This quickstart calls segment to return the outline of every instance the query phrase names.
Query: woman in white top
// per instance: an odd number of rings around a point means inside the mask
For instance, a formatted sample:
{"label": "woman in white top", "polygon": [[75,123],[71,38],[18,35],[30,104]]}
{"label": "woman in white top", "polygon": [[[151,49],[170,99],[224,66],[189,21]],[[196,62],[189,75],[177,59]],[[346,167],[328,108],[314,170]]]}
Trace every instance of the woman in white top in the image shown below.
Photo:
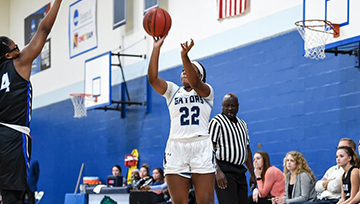
{"label": "woman in white top", "polygon": [[152,87],[161,95],[165,97],[168,107],[171,120],[171,125],[169,137],[165,150],[164,167],[166,179],[171,198],[173,203],[187,203],[189,190],[191,181],[195,188],[197,203],[202,204],[209,204],[214,203],[214,174],[215,170],[213,160],[212,149],[212,144],[208,132],[208,126],[214,98],[213,88],[206,82],[206,73],[204,68],[199,62],[189,60],[188,53],[194,45],[193,40],[181,44],[181,56],[183,67],[180,77],[183,86],[180,87],[172,82],[166,81],[158,77],[158,65],[160,50],[165,38],[162,38],[154,39],[153,49],[148,70],[148,80]]}

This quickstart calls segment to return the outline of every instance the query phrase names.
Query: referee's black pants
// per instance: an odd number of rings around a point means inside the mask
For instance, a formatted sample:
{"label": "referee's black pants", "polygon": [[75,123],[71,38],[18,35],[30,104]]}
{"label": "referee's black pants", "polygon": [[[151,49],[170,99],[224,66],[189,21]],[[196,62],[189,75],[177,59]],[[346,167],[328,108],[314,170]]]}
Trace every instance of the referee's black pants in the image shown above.
{"label": "referee's black pants", "polygon": [[226,189],[220,189],[215,181],[215,188],[218,200],[220,204],[247,204],[248,202],[248,187],[245,173],[246,173],[247,169],[242,165],[236,165],[226,162],[217,160],[217,163],[220,168],[225,175],[228,183]]}

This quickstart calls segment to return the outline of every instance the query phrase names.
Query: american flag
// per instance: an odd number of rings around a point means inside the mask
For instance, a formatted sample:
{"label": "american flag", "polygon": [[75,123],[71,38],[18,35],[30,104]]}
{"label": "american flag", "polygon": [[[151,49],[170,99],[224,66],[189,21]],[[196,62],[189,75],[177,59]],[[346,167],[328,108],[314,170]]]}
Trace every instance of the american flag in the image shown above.
{"label": "american flag", "polygon": [[219,12],[218,20],[225,18],[242,14],[243,13],[244,13],[247,7],[247,0],[217,0],[217,8]]}

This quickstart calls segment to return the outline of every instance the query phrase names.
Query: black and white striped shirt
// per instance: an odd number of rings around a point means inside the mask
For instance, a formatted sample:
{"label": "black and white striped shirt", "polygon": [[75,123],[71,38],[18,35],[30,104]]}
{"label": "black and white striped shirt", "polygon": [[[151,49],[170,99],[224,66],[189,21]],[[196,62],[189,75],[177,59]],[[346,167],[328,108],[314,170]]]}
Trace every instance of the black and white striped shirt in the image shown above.
{"label": "black and white striped shirt", "polygon": [[218,114],[210,121],[209,128],[209,132],[212,140],[216,145],[215,151],[216,155],[216,159],[238,165],[241,165],[245,163],[247,158],[247,147],[249,144],[249,139],[247,126],[244,120],[237,118],[237,122],[231,121],[226,115],[222,114]]}

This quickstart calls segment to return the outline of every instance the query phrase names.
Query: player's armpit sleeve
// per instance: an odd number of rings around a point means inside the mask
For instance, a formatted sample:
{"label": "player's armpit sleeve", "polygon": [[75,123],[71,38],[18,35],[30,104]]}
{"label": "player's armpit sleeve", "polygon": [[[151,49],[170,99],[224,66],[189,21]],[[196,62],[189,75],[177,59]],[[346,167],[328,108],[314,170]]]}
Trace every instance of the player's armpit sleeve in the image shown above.
{"label": "player's armpit sleeve", "polygon": [[172,83],[174,82],[166,81],[167,85],[167,89],[163,95],[163,97],[165,97],[167,101],[168,104],[169,102],[172,98],[175,93],[178,89],[179,88],[176,84]]}
{"label": "player's armpit sleeve", "polygon": [[214,91],[211,85],[207,83],[205,84],[210,88],[210,92],[209,96],[205,97],[203,97],[207,100],[213,101],[214,99]]}

